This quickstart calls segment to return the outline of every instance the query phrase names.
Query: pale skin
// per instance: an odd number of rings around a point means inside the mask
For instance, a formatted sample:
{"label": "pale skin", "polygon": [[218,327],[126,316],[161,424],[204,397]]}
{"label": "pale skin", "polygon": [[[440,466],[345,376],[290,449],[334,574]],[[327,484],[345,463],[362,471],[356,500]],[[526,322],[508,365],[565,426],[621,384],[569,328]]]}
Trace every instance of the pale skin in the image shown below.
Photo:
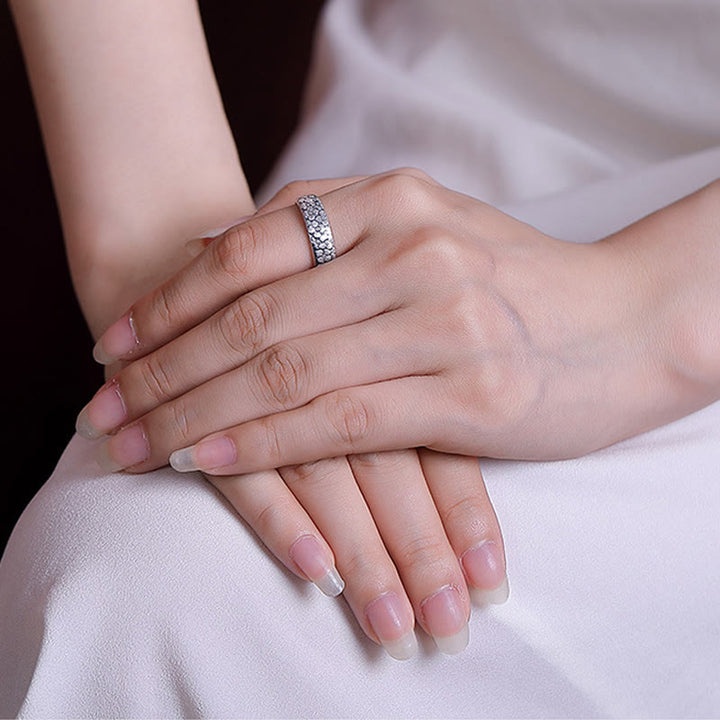
{"label": "pale skin", "polygon": [[[36,0],[22,0],[11,3],[26,57],[59,204],[74,284],[88,324],[96,338],[130,305],[175,274],[192,259],[185,243],[215,227],[227,227],[255,210],[222,109],[196,8],[190,0],[157,0],[150,4],[137,0],[110,4],[84,0],[67,0],[61,4]],[[398,448],[392,452],[336,455],[312,464],[281,463],[256,472],[209,478],[278,558],[295,573],[334,594],[345,580],[344,594],[365,633],[399,659],[411,656],[415,648],[415,618],[445,652],[457,652],[466,645],[471,590],[484,603],[506,597],[505,558],[500,530],[475,459],[430,451]],[[324,181],[304,187],[323,195],[344,181]],[[300,244],[291,255],[307,264],[307,245]],[[204,378],[218,374],[218,364],[208,357]],[[109,375],[130,371],[120,363],[109,365]],[[278,208],[293,203],[286,193],[275,200]],[[267,273],[259,267],[255,287],[267,281]],[[198,320],[209,312],[206,304],[198,303]],[[303,268],[278,265],[288,275]]]}
{"label": "pale skin", "polygon": [[[122,429],[104,443],[109,463],[141,472],[170,462],[179,470],[201,469],[219,475],[250,472],[350,453],[373,452],[421,446],[444,452],[505,458],[551,460],[582,455],[688,414],[720,397],[720,181],[714,183],[599,242],[582,246],[553,239],[474,199],[449,191],[417,171],[401,170],[353,182],[321,196],[333,225],[340,258],[312,270],[301,216],[293,206],[260,215],[230,230],[170,281],[137,302],[98,343],[102,353],[111,357],[113,342],[124,360],[138,358],[111,380],[123,404]],[[118,431],[118,425],[104,424],[99,401],[86,411],[98,433]],[[290,197],[299,192],[298,185],[283,192]]]}
{"label": "pale skin", "polygon": [[122,428],[104,424],[99,393],[80,419],[93,434],[114,433],[100,449],[108,467],[143,471],[167,462],[181,470],[200,468],[216,475],[249,472],[350,453],[366,453],[415,446],[470,455],[549,460],[579,456],[686,415],[720,397],[720,289],[720,182],[716,182],[596,243],[581,246],[551,238],[478,201],[445,189],[418,171],[404,170],[352,182],[324,193],[319,186],[292,185],[280,193],[288,199],[316,188],[332,220],[340,258],[313,269],[301,217],[292,205],[256,216],[224,234],[178,275],[136,303],[98,342],[98,356],[132,361],[112,381],[113,395],[122,399]]}

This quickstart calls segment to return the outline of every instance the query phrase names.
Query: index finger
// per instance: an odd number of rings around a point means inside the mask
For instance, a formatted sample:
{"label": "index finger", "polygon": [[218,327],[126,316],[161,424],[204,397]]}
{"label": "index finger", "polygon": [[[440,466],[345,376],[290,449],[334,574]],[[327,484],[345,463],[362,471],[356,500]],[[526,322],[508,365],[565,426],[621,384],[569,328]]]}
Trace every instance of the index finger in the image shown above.
{"label": "index finger", "polygon": [[[298,208],[293,205],[258,215],[228,230],[215,240],[207,249],[169,280],[137,301],[120,319],[108,328],[98,341],[95,352],[96,359],[105,364],[119,359],[130,360],[144,355],[180,335],[248,291],[312,267],[314,263],[312,252],[303,218]],[[347,212],[348,202],[332,193],[322,197],[331,221],[336,250],[339,255],[351,248],[363,231],[362,212]]]}
{"label": "index finger", "polygon": [[[146,354],[183,333],[246,292],[312,267],[314,262],[305,224],[298,208],[292,205],[259,214],[225,232],[187,266],[164,284],[141,299],[102,335],[96,346],[95,359],[106,364],[120,359],[131,360]],[[337,181],[324,181],[311,186],[318,191],[335,183],[333,189],[321,197],[331,224],[337,255],[346,252],[363,239],[372,224],[375,229],[397,230],[398,209],[407,206],[408,197],[420,187],[438,184],[420,171],[407,168],[365,178],[337,188]],[[287,197],[289,188],[308,189],[307,183],[295,183],[282,191]],[[323,272],[325,268],[317,268],[314,272]]]}

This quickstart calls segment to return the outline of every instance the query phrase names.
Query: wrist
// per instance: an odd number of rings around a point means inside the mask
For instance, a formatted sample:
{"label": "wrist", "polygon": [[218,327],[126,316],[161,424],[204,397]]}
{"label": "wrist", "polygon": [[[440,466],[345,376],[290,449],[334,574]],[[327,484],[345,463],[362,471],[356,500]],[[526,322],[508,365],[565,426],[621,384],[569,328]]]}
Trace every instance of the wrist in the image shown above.
{"label": "wrist", "polygon": [[693,194],[639,221],[601,242],[615,257],[615,265],[626,288],[638,338],[641,342],[647,375],[638,381],[647,383],[650,373],[657,377],[658,407],[670,411],[672,420],[720,398],[720,242],[720,182],[715,182]]}
{"label": "wrist", "polygon": [[150,209],[139,207],[124,209],[121,213],[105,216],[98,213],[75,218],[73,224],[64,222],[69,261],[74,287],[84,315],[95,339],[136,300],[165,281],[193,259],[186,246],[189,240],[202,236],[212,229],[233,225],[241,216],[254,213],[254,206],[238,164],[238,175],[226,178],[226,182],[206,182],[204,188],[212,191],[193,194],[185,201],[168,204],[167,213],[157,206]]}

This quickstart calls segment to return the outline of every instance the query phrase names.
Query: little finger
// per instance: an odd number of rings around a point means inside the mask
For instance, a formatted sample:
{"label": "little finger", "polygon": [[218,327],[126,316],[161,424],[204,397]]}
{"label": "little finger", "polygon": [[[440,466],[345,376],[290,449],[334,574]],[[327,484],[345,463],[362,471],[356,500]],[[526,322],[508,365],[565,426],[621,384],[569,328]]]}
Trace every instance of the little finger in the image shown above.
{"label": "little finger", "polygon": [[[301,407],[260,418],[210,435],[195,444],[173,452],[170,457],[171,467],[182,472],[201,469],[219,475],[245,473],[344,455],[424,446],[438,447],[451,452],[464,452],[462,437],[446,435],[452,415],[448,398],[435,376],[409,376],[340,390],[321,396]],[[139,464],[137,470],[151,469]]]}
{"label": "little finger", "polygon": [[462,566],[469,588],[471,598],[477,605],[500,604],[506,601],[509,593],[504,545],[500,527],[485,485],[477,458],[439,453],[421,448],[419,455],[426,480],[450,542]]}

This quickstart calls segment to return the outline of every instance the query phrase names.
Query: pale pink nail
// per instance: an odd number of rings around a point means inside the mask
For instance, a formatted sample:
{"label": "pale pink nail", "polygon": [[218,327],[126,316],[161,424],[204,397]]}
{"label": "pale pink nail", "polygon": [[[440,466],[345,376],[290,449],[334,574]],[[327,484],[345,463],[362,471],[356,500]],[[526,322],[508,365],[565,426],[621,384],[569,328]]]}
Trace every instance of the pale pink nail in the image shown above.
{"label": "pale pink nail", "polygon": [[457,589],[451,585],[447,585],[425,599],[420,606],[425,622],[430,633],[433,637],[439,650],[446,654],[456,654],[462,651],[467,646],[469,639],[469,633],[466,614],[461,597]]}
{"label": "pale pink nail", "polygon": [[94,440],[108,433],[120,425],[126,420],[127,412],[116,380],[112,379],[102,387],[94,397],[83,409],[78,416],[76,423],[76,431],[84,438]]}
{"label": "pale pink nail", "polygon": [[104,442],[98,450],[97,461],[101,468],[107,472],[112,472],[131,467],[148,459],[150,455],[150,447],[142,427],[138,424],[124,429]]}
{"label": "pale pink nail", "polygon": [[133,324],[131,313],[127,313],[108,328],[98,341],[93,350],[93,357],[100,364],[107,365],[133,352],[138,346],[138,339]]}
{"label": "pale pink nail", "polygon": [[180,472],[186,472],[200,470],[209,472],[236,463],[237,453],[234,442],[225,436],[204,440],[195,445],[174,451],[170,456],[169,462],[174,469]]}
{"label": "pale pink nail", "polygon": [[417,649],[417,640],[413,628],[413,616],[408,613],[405,603],[393,592],[386,592],[368,604],[365,610],[366,616],[370,625],[385,649],[392,658],[400,660],[408,659],[414,655]]}
{"label": "pale pink nail", "polygon": [[289,556],[304,574],[327,596],[334,597],[342,593],[344,589],[344,582],[322,545],[311,535],[303,535],[295,541],[289,549]]}
{"label": "pale pink nail", "polygon": [[207,244],[226,232],[233,227],[243,223],[252,218],[254,214],[239,217],[227,224],[204,231],[197,239],[210,241]]}
{"label": "pale pink nail", "polygon": [[480,605],[499,604],[505,601],[508,595],[506,573],[503,554],[497,543],[493,541],[485,541],[463,553],[461,557],[461,562],[470,586],[470,594],[473,601]]}

